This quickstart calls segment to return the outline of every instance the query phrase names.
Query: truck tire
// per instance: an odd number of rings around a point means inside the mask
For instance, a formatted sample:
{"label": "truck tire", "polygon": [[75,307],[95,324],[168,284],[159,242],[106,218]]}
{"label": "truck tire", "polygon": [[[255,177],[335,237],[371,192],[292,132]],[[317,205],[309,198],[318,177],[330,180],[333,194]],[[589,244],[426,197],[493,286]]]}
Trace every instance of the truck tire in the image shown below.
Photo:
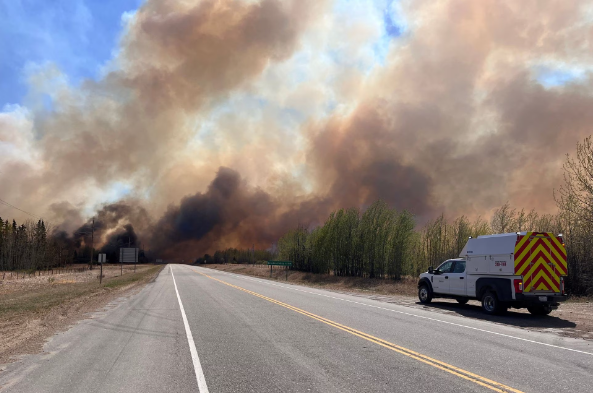
{"label": "truck tire", "polygon": [[484,294],[481,300],[482,304],[482,308],[484,312],[490,315],[497,315],[503,312],[505,309],[494,292],[488,290]]}
{"label": "truck tire", "polygon": [[458,303],[464,305],[468,303],[468,299],[464,298],[459,298],[457,299],[456,299]]}
{"label": "truck tire", "polygon": [[418,291],[418,296],[421,303],[426,304],[430,303],[432,300],[432,294],[430,289],[427,284],[421,284]]}
{"label": "truck tire", "polygon": [[528,311],[533,315],[544,316],[544,315],[548,315],[552,312],[552,308],[548,305],[540,305],[538,306],[533,306],[527,307]]}

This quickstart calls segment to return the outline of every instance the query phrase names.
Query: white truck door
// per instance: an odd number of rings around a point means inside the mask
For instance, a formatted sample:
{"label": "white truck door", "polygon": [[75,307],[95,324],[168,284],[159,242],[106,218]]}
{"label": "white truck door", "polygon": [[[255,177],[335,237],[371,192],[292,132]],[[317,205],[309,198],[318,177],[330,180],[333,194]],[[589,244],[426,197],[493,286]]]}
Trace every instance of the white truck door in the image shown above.
{"label": "white truck door", "polygon": [[449,278],[450,294],[455,295],[466,296],[466,261],[457,260],[454,264],[453,268],[450,274],[448,274]]}
{"label": "white truck door", "polygon": [[435,274],[433,276],[433,291],[436,293],[449,294],[450,288],[450,280],[449,276],[451,271],[453,267],[453,261],[449,260],[444,262],[435,270]]}

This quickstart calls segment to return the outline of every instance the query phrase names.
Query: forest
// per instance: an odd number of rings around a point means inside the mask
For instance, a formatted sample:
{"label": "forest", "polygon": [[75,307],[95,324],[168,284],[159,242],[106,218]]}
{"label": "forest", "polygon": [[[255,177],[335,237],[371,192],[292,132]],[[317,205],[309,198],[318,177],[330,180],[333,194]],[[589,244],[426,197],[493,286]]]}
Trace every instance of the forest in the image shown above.
{"label": "forest", "polygon": [[86,253],[90,254],[90,249],[76,249],[72,241],[62,232],[56,233],[41,220],[35,221],[29,220],[19,225],[14,221],[4,220],[0,216],[0,271],[31,271],[44,270],[56,267],[63,267],[73,263],[79,255]]}

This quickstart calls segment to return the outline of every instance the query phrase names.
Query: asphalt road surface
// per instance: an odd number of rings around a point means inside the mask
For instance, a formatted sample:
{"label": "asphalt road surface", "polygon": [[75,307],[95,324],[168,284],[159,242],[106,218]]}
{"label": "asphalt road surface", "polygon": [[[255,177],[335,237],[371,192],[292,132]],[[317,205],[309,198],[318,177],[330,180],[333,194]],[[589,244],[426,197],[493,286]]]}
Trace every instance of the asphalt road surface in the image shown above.
{"label": "asphalt road surface", "polygon": [[47,345],[43,354],[27,357],[0,374],[2,392],[249,392],[483,392],[500,391],[523,392],[593,392],[593,347],[590,342],[523,330],[482,321],[441,314],[332,292],[231,274],[198,267],[171,265],[164,269],[157,279],[136,295],[54,337]]}

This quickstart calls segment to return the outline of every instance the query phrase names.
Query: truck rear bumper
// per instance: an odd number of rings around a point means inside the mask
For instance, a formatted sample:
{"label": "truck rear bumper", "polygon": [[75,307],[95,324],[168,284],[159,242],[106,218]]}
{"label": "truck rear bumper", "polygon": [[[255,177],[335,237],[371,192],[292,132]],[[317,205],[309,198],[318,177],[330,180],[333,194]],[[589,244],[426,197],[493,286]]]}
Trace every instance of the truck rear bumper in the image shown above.
{"label": "truck rear bumper", "polygon": [[564,302],[568,299],[568,295],[550,295],[546,294],[538,295],[532,295],[516,294],[516,299],[511,306],[516,307],[524,307],[542,305],[549,305],[555,308],[559,305],[560,302]]}

